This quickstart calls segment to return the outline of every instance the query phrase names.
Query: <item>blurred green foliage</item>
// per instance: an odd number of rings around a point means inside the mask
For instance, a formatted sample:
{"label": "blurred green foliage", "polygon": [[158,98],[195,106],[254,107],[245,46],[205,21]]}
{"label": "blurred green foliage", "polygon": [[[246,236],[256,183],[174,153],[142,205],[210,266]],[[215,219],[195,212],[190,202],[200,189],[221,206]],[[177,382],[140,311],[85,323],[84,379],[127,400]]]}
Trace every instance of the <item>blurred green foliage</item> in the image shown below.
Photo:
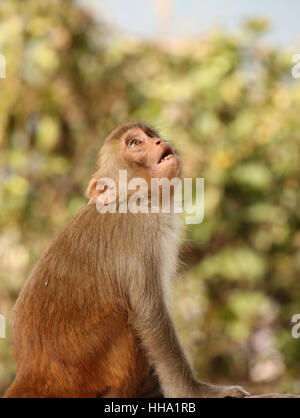
{"label": "blurred green foliage", "polygon": [[227,381],[241,383],[260,392],[272,390],[300,392],[300,343],[291,336],[291,317],[300,311],[300,86],[291,76],[291,56],[285,51],[264,46],[259,37],[267,27],[266,20],[249,21],[237,36],[215,30],[203,39],[167,45],[116,38],[107,25],[96,21],[71,1],[45,0],[1,1],[0,18],[0,51],[7,59],[7,77],[0,80],[0,311],[7,319],[7,338],[0,340],[0,393],[15,375],[11,352],[11,313],[14,302],[31,268],[48,244],[76,211],[86,203],[84,192],[95,162],[95,155],[104,138],[115,125],[124,121],[140,119],[158,127],[167,138],[172,140],[183,156],[185,175],[205,178],[205,221],[188,228],[188,240],[183,252],[185,266],[175,284],[176,320],[181,335],[201,378],[218,382]]}

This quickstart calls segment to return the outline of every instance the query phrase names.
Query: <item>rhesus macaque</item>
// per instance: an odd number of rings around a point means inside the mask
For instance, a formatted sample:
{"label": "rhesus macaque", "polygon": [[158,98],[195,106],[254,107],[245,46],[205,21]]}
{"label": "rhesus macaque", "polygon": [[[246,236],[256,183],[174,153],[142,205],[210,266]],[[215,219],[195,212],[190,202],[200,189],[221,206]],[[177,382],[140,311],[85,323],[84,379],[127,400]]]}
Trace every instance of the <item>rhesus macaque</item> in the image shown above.
{"label": "rhesus macaque", "polygon": [[13,350],[17,365],[17,375],[4,397],[141,397],[154,396],[177,397],[244,397],[247,393],[241,388],[209,385],[197,380],[180,344],[169,313],[166,301],[170,277],[175,274],[179,241],[180,221],[175,213],[99,213],[95,202],[102,192],[97,185],[99,178],[110,177],[117,181],[119,170],[127,170],[129,178],[142,177],[149,183],[152,178],[173,178],[180,175],[180,161],[172,146],[161,138],[154,130],[141,123],[130,123],[115,129],[107,139],[100,151],[95,172],[88,188],[89,204],[80,211],[60,234],[35,266],[18,299],[14,309]]}

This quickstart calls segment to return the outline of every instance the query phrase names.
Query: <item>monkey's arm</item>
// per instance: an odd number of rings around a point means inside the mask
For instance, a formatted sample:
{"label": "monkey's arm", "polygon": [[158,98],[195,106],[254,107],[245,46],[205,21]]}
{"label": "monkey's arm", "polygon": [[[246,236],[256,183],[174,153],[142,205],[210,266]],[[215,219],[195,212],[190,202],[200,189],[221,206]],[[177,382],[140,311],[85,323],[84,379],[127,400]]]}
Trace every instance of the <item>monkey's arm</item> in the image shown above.
{"label": "monkey's arm", "polygon": [[134,305],[133,307],[135,314],[132,319],[132,325],[147,353],[150,361],[154,366],[160,382],[165,397],[242,397],[248,394],[241,388],[236,386],[230,387],[209,385],[198,381],[194,375],[190,364],[185,355],[177,336],[176,331],[162,296],[159,292],[155,292],[154,287],[159,288],[158,284],[156,287],[152,286],[152,293],[145,291],[144,295],[137,300],[133,300]]}

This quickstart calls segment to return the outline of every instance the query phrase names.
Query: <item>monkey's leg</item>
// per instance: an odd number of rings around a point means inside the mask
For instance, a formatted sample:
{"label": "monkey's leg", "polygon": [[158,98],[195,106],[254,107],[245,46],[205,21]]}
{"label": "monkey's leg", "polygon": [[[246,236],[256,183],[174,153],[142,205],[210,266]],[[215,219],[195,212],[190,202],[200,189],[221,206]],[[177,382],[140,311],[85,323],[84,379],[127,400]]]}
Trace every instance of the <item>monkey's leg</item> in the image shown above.
{"label": "monkey's leg", "polygon": [[107,350],[100,358],[104,358],[105,353],[105,361],[102,365],[101,371],[99,368],[99,378],[105,383],[106,389],[97,396],[106,398],[113,397],[118,397],[125,398],[151,396],[155,397],[157,393],[158,383],[157,379],[151,370],[149,364],[146,354],[133,332],[126,315],[125,317],[120,316],[111,326],[110,339],[106,344]]}
{"label": "monkey's leg", "polygon": [[132,397],[147,398],[162,398],[163,394],[158,378],[154,373],[153,369],[151,369],[149,374],[142,380],[140,387],[135,389],[134,392],[129,392],[127,388],[128,380],[125,385],[118,388],[106,388],[108,389],[96,397],[107,398]]}

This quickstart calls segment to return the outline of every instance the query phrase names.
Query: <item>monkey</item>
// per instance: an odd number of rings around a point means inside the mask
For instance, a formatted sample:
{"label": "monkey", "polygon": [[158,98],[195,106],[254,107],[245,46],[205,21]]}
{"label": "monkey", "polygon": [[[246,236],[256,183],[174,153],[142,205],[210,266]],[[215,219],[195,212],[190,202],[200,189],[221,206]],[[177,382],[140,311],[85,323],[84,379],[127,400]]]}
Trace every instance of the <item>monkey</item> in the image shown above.
{"label": "monkey", "polygon": [[197,378],[179,340],[169,310],[168,296],[170,279],[176,272],[181,233],[180,216],[174,213],[122,213],[98,212],[97,201],[105,190],[98,187],[99,181],[105,177],[113,178],[117,182],[119,170],[126,170],[130,179],[141,176],[149,185],[152,178],[174,178],[181,175],[181,161],[173,146],[159,135],[157,131],[142,122],[131,122],[118,127],[108,136],[100,150],[95,170],[87,190],[88,204],[78,212],[45,252],[33,269],[18,298],[13,311],[13,353],[17,368],[15,379],[3,397],[51,397],[174,397],[244,397],[248,393],[239,386],[218,386],[201,382]]}

